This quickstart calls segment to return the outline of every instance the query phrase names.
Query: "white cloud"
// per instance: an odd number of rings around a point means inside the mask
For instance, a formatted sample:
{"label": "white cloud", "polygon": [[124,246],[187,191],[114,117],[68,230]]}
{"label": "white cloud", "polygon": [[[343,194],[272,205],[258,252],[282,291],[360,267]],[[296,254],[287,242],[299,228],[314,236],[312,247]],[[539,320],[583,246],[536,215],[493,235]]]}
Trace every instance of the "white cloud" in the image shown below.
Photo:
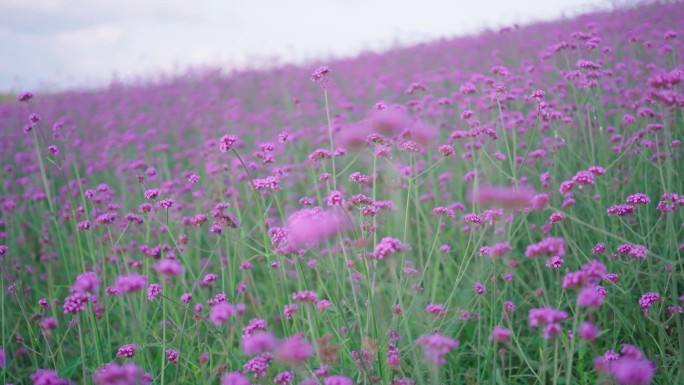
{"label": "white cloud", "polygon": [[98,26],[85,28],[61,32],[55,35],[54,39],[56,43],[73,48],[81,48],[98,47],[104,45],[110,45],[119,42],[123,34],[121,28],[113,25],[100,25]]}
{"label": "white cloud", "polygon": [[2,0],[2,8],[7,8],[18,11],[31,12],[52,12],[60,10],[64,7],[64,1],[60,0]]}

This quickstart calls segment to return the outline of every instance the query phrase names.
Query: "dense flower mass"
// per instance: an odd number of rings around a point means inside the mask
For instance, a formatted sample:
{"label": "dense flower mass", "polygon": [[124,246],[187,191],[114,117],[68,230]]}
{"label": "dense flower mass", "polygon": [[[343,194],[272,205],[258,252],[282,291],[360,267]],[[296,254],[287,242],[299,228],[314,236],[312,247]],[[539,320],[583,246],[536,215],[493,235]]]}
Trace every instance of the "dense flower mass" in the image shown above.
{"label": "dense flower mass", "polygon": [[[270,69],[200,70],[142,81],[118,81],[102,89],[0,95],[0,269],[2,317],[0,373],[3,383],[127,385],[151,384],[292,385],[555,384],[684,385],[679,333],[683,322],[684,182],[682,176],[684,128],[684,2],[647,2],[541,23],[509,26],[467,37],[434,41],[312,66],[269,64]],[[39,29],[40,8],[26,24]]]}

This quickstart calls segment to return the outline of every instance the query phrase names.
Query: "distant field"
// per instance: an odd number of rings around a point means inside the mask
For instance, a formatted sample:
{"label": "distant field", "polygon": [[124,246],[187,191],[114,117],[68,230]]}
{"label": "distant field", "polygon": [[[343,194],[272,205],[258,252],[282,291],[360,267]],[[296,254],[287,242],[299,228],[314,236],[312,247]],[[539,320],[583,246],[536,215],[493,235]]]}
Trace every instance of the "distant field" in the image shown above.
{"label": "distant field", "polygon": [[584,15],[551,23],[540,23],[331,62],[222,75],[208,72],[151,85],[117,84],[98,91],[0,95],[0,157],[3,169],[0,190],[1,382],[16,384],[314,384],[337,385],[366,384],[684,384],[684,192],[682,148],[684,137],[684,3],[672,2]]}

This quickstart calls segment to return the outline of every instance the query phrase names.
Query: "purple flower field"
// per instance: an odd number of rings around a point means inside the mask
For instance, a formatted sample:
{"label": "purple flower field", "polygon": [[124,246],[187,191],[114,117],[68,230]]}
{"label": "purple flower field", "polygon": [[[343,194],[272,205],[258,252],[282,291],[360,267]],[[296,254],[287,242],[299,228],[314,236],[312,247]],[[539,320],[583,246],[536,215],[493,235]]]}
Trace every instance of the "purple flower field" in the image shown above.
{"label": "purple flower field", "polygon": [[0,194],[0,383],[46,385],[222,384],[422,385],[433,384],[602,384],[635,385],[684,383],[684,163],[684,3],[668,1],[490,32],[325,63],[232,73],[205,71],[143,84],[115,83],[99,91],[29,92],[0,98],[0,157],[2,164]]}

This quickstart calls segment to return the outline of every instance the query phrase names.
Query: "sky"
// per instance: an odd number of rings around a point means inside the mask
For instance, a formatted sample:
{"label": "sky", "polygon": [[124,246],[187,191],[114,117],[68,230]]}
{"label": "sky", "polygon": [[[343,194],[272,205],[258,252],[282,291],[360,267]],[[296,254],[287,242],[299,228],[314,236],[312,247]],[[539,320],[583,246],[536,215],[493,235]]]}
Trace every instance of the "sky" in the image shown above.
{"label": "sky", "polygon": [[600,0],[144,0],[0,0],[0,92],[53,91],[71,88],[104,87],[114,79],[126,81],[154,78],[164,74],[178,74],[190,68],[219,67],[223,68],[266,67],[285,62],[301,63],[353,55],[363,50],[383,51],[397,44],[403,45],[475,33],[485,29],[559,18],[610,6],[611,1]]}

